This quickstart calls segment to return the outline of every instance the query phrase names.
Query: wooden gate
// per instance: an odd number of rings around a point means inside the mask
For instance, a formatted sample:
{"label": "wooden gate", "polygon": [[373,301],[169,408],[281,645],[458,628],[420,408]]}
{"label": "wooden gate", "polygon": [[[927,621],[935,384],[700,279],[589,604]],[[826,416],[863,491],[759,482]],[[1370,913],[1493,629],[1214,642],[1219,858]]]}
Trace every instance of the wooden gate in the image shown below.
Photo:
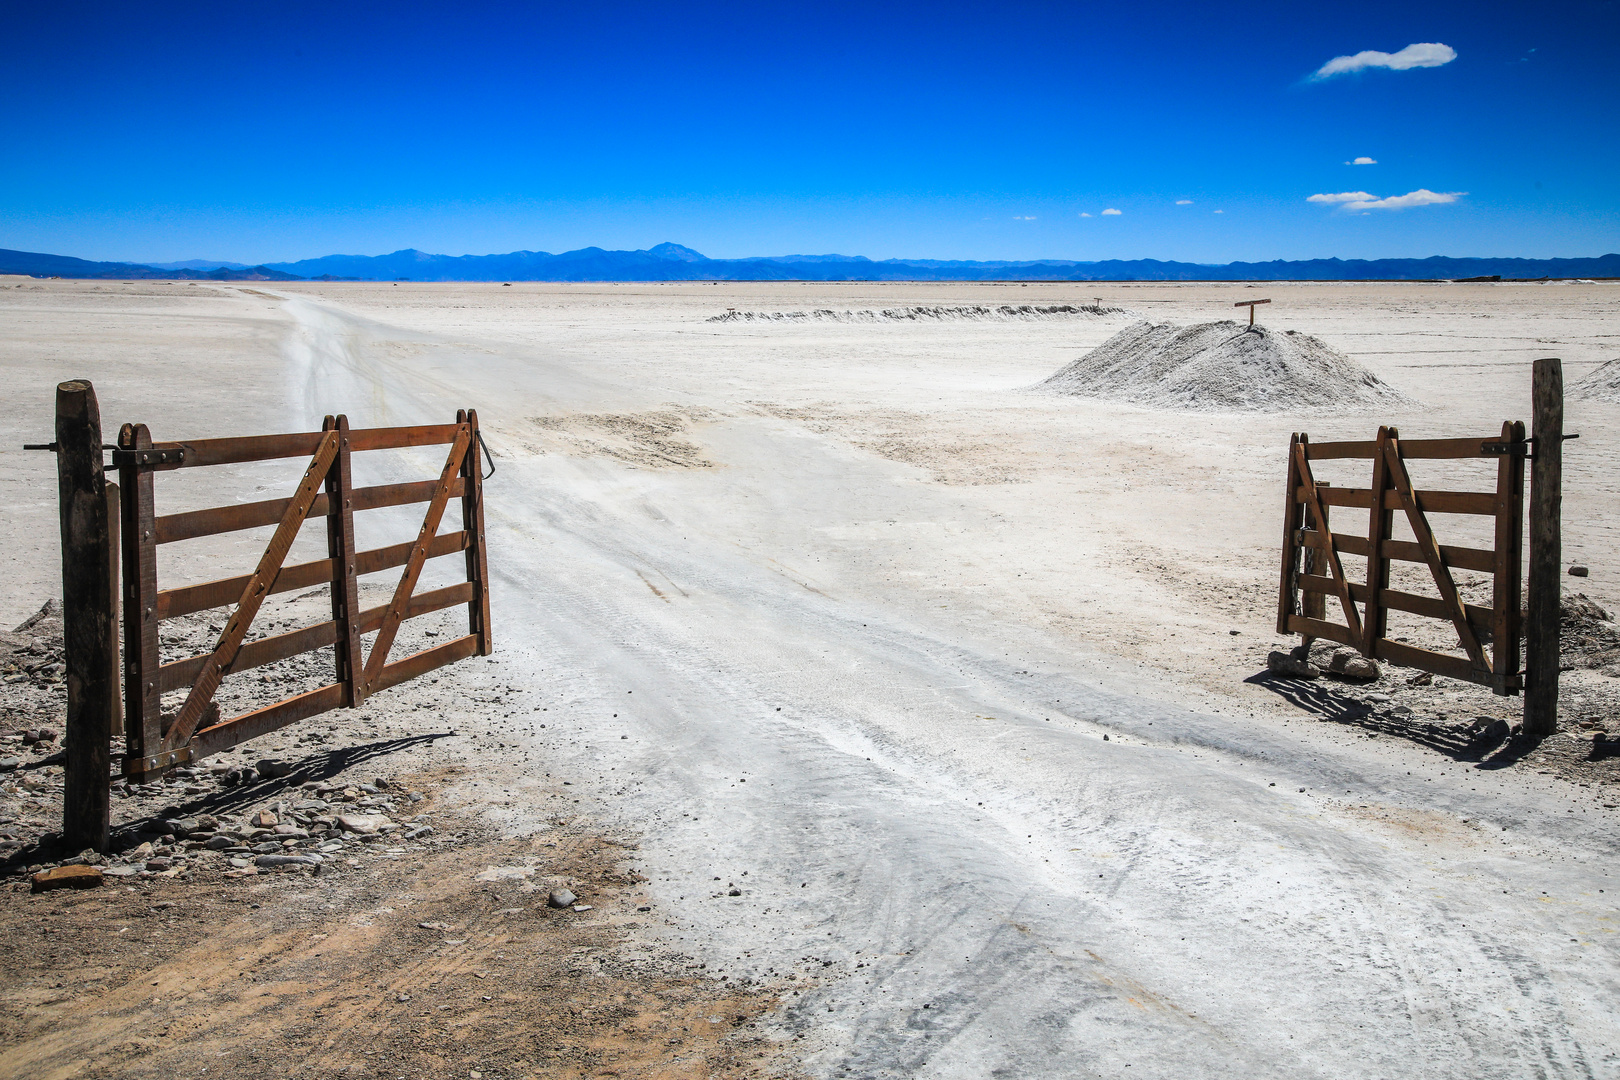
{"label": "wooden gate", "polygon": [[[1521,610],[1520,588],[1524,506],[1524,463],[1530,450],[1522,422],[1504,422],[1499,439],[1400,440],[1394,427],[1381,427],[1376,440],[1311,444],[1306,434],[1295,434],[1290,443],[1278,631],[1331,640],[1356,648],[1364,656],[1490,687],[1498,695],[1518,694],[1525,684],[1520,662]],[[1420,490],[1415,487],[1406,464],[1412,459],[1462,459],[1497,458],[1496,486],[1493,492]],[[1393,610],[1452,623],[1462,656],[1425,649],[1387,638],[1387,613]],[[1440,544],[1429,519],[1432,514],[1486,515],[1494,518],[1494,543],[1491,549]],[[1334,459],[1370,460],[1372,477],[1369,488],[1336,487],[1316,480],[1311,463]],[[1391,561],[1419,562],[1427,567],[1439,596],[1426,596],[1390,588]],[[1451,570],[1472,570],[1492,576],[1491,607],[1464,603]],[[1333,531],[1330,514],[1333,506],[1368,510],[1366,535]],[[1344,555],[1366,557],[1365,581],[1350,581],[1341,562]],[[1395,512],[1403,513],[1414,537],[1411,542],[1391,538]],[[1323,598],[1334,598],[1344,622],[1328,620]]]}
{"label": "wooden gate", "polygon": [[[153,443],[145,425],[123,425],[113,457],[120,478],[122,527],[125,776],[138,781],[336,707],[357,707],[367,696],[454,661],[491,652],[477,413],[465,409],[448,425],[350,430],[345,416],[327,417],[321,432]],[[166,515],[154,513],[154,474],[161,471],[302,457],[310,462],[290,497]],[[158,589],[156,549],[171,542],[273,525],[276,530],[251,574],[165,590]],[[336,665],[331,683],[237,716],[222,718],[213,697],[225,676],[333,645]],[[360,488],[351,485],[352,453],[447,444],[450,449],[437,479]],[[323,585],[331,590],[331,620],[248,643],[247,634],[266,596]],[[164,663],[159,654],[159,626],[164,619],[235,604],[212,651]],[[358,511],[426,502],[422,525],[413,541],[356,552],[353,515]],[[468,634],[390,663],[392,645],[404,620],[462,603],[468,608]],[[310,516],[325,519],[328,558],[284,566],[297,533]],[[466,581],[418,594],[415,588],[427,559],[464,553]],[[402,567],[390,603],[362,611],[357,604],[358,577]],[[440,535],[440,522],[452,498],[460,500],[461,529]],[[164,715],[161,697],[179,689],[187,693],[178,711]],[[363,659],[361,635],[378,635]]]}

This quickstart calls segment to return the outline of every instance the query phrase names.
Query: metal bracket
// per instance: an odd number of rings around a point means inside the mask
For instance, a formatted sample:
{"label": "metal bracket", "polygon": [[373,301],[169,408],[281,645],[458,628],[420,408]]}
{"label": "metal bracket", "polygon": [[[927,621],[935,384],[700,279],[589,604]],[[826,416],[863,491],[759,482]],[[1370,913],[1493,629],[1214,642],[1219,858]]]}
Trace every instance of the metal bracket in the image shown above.
{"label": "metal bracket", "polygon": [[495,474],[495,465],[493,457],[483,437],[481,429],[475,432],[477,440],[490,467],[489,473],[483,475],[482,479],[487,479]]}
{"label": "metal bracket", "polygon": [[186,452],[182,449],[142,449],[138,450],[116,449],[112,453],[113,465],[121,467],[127,465],[142,466],[183,465]]}
{"label": "metal bracket", "polygon": [[1485,455],[1510,456],[1526,458],[1530,457],[1530,448],[1527,441],[1513,441],[1499,442],[1486,442],[1481,445],[1481,453]]}
{"label": "metal bracket", "polygon": [[141,758],[126,757],[124,773],[125,777],[142,775],[165,770],[176,765],[192,760],[192,752],[190,746],[185,746]]}

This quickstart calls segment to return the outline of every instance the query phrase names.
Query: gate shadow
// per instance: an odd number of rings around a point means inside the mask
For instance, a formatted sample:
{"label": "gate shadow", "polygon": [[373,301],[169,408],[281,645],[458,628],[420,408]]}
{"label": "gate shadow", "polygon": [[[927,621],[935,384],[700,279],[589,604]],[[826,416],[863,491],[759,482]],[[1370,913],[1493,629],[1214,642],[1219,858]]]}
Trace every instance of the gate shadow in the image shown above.
{"label": "gate shadow", "polygon": [[1263,670],[1243,680],[1274,693],[1297,708],[1328,722],[1357,727],[1372,734],[1401,738],[1426,746],[1457,761],[1474,762],[1486,769],[1498,768],[1517,763],[1534,748],[1537,741],[1520,736],[1493,739],[1472,734],[1467,728],[1438,723],[1412,715],[1396,715],[1377,711],[1374,706],[1339,690],[1343,684],[1323,678],[1319,680],[1304,680]]}
{"label": "gate shadow", "polygon": [[163,818],[203,813],[212,814],[231,813],[299,787],[307,782],[330,780],[351,769],[394,754],[424,746],[430,746],[438,740],[455,736],[456,732],[440,732],[379,741],[318,752],[293,765],[291,773],[283,778],[261,778],[251,783],[200,795],[189,801],[174,804],[151,816],[115,826],[115,832],[122,834],[139,832],[142,824]]}

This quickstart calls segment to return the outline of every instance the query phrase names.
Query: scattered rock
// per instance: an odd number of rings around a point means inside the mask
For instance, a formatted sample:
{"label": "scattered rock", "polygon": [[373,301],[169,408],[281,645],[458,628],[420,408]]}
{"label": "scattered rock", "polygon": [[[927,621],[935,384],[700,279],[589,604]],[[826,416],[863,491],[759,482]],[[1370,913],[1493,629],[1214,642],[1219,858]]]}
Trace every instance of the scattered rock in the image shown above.
{"label": "scattered rock", "polygon": [[63,888],[89,888],[101,885],[103,881],[103,871],[98,866],[78,865],[58,867],[36,873],[31,878],[32,892],[37,893]]}
{"label": "scattered rock", "polygon": [[340,815],[335,820],[335,824],[342,830],[359,835],[376,835],[386,824],[392,824],[386,817],[379,815]]}
{"label": "scattered rock", "polygon": [[548,905],[553,908],[560,909],[568,908],[575,904],[578,898],[570,891],[566,889],[558,889],[550,892],[548,899]]}
{"label": "scattered rock", "polygon": [[1589,576],[1589,568],[1583,565],[1571,565],[1568,569],[1568,574],[1571,576],[1584,578]]}
{"label": "scattered rock", "polygon": [[0,759],[0,772],[15,770],[21,765],[21,759],[14,757],[4,757]]}
{"label": "scattered rock", "polygon": [[277,815],[269,811],[261,811],[256,813],[249,818],[249,823],[256,828],[274,828],[279,822]]}
{"label": "scattered rock", "polygon": [[1347,678],[1366,681],[1377,680],[1381,673],[1376,661],[1362,656],[1353,649],[1342,649],[1334,652],[1329,665],[1329,671]]}
{"label": "scattered rock", "polygon": [[1428,672],[1420,672],[1406,679],[1408,685],[1414,687],[1429,686],[1433,684],[1434,677],[1432,673]]}
{"label": "scattered rock", "polygon": [[319,866],[321,861],[317,856],[307,855],[263,854],[257,857],[254,862],[258,867],[267,868],[286,866]]}
{"label": "scattered rock", "polygon": [[291,763],[270,759],[264,759],[257,762],[255,767],[258,775],[268,778],[281,778],[289,776],[294,772],[294,767]]}
{"label": "scattered rock", "polygon": [[1267,667],[1270,672],[1287,677],[1313,679],[1320,677],[1321,670],[1314,664],[1279,651],[1272,651],[1268,656]]}

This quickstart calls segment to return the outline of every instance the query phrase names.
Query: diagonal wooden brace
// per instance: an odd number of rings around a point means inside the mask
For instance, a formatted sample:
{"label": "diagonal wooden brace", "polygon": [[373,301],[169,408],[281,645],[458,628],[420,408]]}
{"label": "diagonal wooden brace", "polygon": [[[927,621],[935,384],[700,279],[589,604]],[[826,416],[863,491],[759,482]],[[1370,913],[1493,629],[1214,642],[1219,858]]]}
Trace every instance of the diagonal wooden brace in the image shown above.
{"label": "diagonal wooden brace", "polygon": [[1350,591],[1339,554],[1334,545],[1334,540],[1309,463],[1305,444],[1296,444],[1294,449],[1296,467],[1307,498],[1306,504],[1313,518],[1321,543],[1319,550],[1323,552],[1331,572],[1331,577],[1348,626],[1354,638],[1361,638],[1361,620]]}
{"label": "diagonal wooden brace", "polygon": [[337,455],[340,432],[332,430],[326,432],[296,492],[228,622],[213,652],[204,663],[179,714],[163,740],[163,750],[168,751],[187,744],[206,713],[221,680],[235,659],[249,629],[272,585]]}
{"label": "diagonal wooden brace", "polygon": [[1384,463],[1412,530],[1464,649],[1475,667],[1489,673],[1490,666],[1467,618],[1464,606],[1448,567],[1444,563],[1436,540],[1423,511],[1416,501],[1411,480],[1399,452],[1398,440],[1391,438],[1385,448]]}
{"label": "diagonal wooden brace", "polygon": [[363,681],[366,694],[387,664],[387,657],[409,605],[410,600],[427,557],[428,547],[435,538],[452,489],[472,439],[470,426],[463,422],[452,445],[403,573],[366,661]]}

